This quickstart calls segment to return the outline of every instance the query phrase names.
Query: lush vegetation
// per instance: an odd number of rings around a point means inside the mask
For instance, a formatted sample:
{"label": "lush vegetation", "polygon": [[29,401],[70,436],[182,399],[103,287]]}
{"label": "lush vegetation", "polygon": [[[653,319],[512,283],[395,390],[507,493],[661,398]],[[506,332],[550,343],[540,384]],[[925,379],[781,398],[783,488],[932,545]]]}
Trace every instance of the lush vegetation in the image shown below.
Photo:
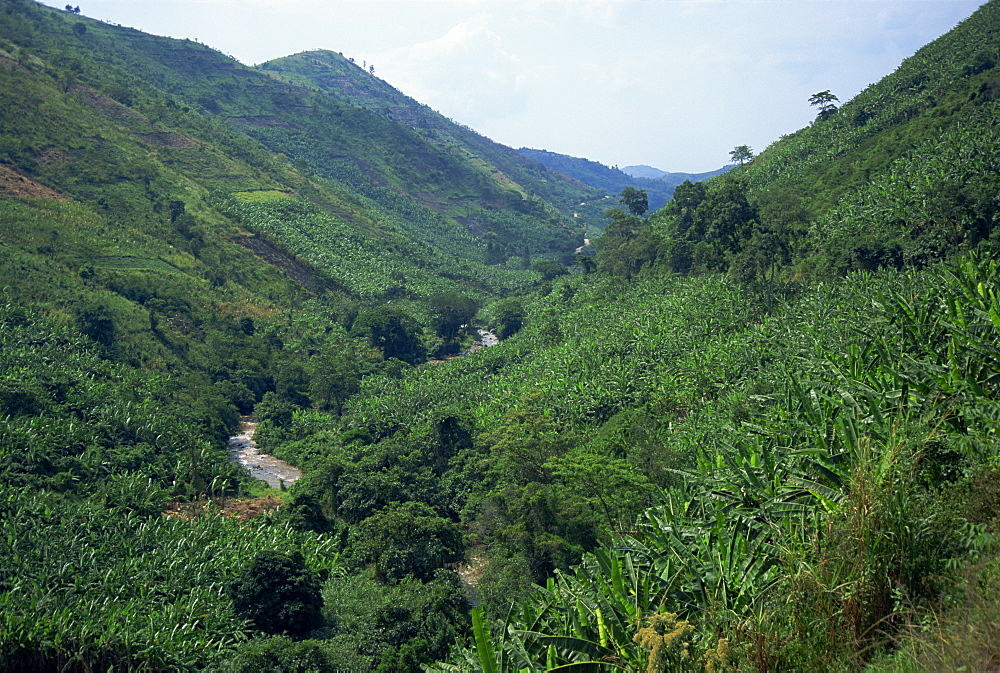
{"label": "lush vegetation", "polygon": [[[976,670],[993,666],[1000,591],[997,470],[1000,284],[994,228],[1000,215],[997,110],[1000,4],[994,1],[840,108],[828,91],[816,121],[721,177],[680,185],[666,206],[648,215],[650,195],[632,187],[606,200],[416,104],[342,56],[312,51],[250,69],[198,43],[158,38],[20,0],[6,0],[0,26],[0,670],[439,670]],[[252,412],[258,445],[306,472],[290,490],[264,489],[229,460],[225,441]],[[571,215],[582,200],[601,210],[603,235],[576,255],[583,228]],[[503,342],[462,356],[479,329],[491,329]]]}
{"label": "lush vegetation", "polygon": [[[576,182],[579,176],[548,164],[527,158],[520,152],[494,142],[401,93],[352,60],[331,51],[319,50],[292,55],[260,64],[259,69],[290,83],[323,91],[358,106],[377,111],[406,126],[451,154],[462,158],[485,175],[501,173],[510,191],[502,206],[504,211],[527,212],[536,218],[546,219],[553,214],[538,211],[538,203],[525,202],[521,197],[530,194],[542,196],[547,202],[556,206],[564,215],[574,213],[575,225],[600,228],[602,212],[593,209],[580,212],[578,205],[583,200],[599,199],[606,192],[598,191],[606,186],[583,180]],[[370,182],[362,181],[351,185],[360,190],[365,189]],[[496,208],[487,205],[486,209],[496,212]]]}

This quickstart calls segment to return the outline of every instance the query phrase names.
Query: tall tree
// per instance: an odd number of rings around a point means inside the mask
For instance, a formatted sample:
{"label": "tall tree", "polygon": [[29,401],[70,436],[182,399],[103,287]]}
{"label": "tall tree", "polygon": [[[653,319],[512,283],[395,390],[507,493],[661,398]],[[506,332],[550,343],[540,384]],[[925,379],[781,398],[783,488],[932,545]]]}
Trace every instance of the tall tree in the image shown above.
{"label": "tall tree", "polygon": [[386,306],[360,313],[351,329],[354,334],[368,337],[371,346],[382,351],[384,359],[394,358],[412,364],[417,364],[425,359],[426,353],[420,339],[421,329],[413,318],[398,308]]}
{"label": "tall tree", "polygon": [[319,581],[306,566],[300,553],[296,553],[291,556],[272,551],[262,551],[255,556],[244,570],[239,580],[230,586],[230,594],[236,614],[253,622],[258,629],[271,634],[286,634],[300,638],[322,625],[322,600]]}
{"label": "tall tree", "polygon": [[730,153],[731,160],[742,165],[754,158],[754,155],[751,149],[748,145],[741,145],[734,148]]}
{"label": "tall tree", "polygon": [[830,90],[825,90],[812,95],[809,100],[810,105],[820,108],[819,109],[818,119],[824,119],[833,114],[838,108],[836,104],[840,101],[837,96],[831,93]]}
{"label": "tall tree", "polygon": [[645,191],[631,187],[626,187],[621,193],[621,197],[618,201],[626,206],[631,214],[637,217],[644,215],[648,209],[648,198]]}
{"label": "tall tree", "polygon": [[612,275],[630,278],[636,275],[644,266],[648,266],[658,258],[662,252],[663,240],[652,229],[649,223],[637,216],[627,214],[620,209],[611,209],[605,214],[611,221],[600,238],[594,243],[598,250],[597,265],[602,272]]}
{"label": "tall tree", "polygon": [[432,323],[438,335],[446,339],[454,339],[463,325],[468,323],[476,314],[477,308],[475,301],[464,295],[453,292],[443,292],[432,295],[428,300],[428,307],[432,317]]}

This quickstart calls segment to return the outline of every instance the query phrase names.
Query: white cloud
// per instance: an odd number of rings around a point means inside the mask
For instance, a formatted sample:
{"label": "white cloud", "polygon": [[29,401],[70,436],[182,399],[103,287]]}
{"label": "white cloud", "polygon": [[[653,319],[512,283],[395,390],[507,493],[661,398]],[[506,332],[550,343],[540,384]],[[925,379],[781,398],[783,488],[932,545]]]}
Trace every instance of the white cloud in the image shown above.
{"label": "white cloud", "polygon": [[488,118],[504,117],[523,109],[526,101],[524,66],[520,59],[505,48],[501,36],[490,29],[491,15],[480,14],[458,22],[438,38],[376,53],[371,57],[379,73],[408,95],[465,123],[474,125]]}

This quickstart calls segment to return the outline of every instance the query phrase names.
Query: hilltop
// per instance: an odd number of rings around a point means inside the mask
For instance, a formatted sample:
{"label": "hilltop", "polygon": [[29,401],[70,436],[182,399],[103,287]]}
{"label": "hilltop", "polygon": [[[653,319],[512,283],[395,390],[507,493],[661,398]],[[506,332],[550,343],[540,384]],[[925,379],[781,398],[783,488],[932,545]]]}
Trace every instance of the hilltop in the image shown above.
{"label": "hilltop", "polygon": [[647,165],[639,165],[637,166],[627,166],[620,169],[624,173],[635,178],[642,178],[663,181],[675,187],[685,181],[700,182],[732,170],[733,166],[728,166],[708,172],[702,173],[667,172]]}
{"label": "hilltop", "polygon": [[[568,179],[565,175],[548,169],[544,164],[527,159],[513,149],[494,142],[470,128],[452,120],[407,96],[341,54],[325,50],[315,50],[277,59],[258,65],[260,70],[284,81],[317,89],[337,99],[375,111],[414,130],[433,145],[439,147],[481,169],[487,176],[502,176],[506,185],[537,196],[554,205],[565,215],[575,212],[574,205],[581,201],[597,196],[591,185]],[[576,224],[594,226],[597,221],[585,220]]]}

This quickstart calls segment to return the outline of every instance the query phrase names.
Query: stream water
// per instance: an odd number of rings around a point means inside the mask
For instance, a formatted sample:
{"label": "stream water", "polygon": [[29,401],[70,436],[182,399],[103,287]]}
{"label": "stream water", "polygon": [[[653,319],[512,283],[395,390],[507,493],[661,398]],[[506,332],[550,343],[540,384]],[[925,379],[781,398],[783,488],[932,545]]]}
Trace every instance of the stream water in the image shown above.
{"label": "stream water", "polygon": [[273,488],[280,488],[282,484],[289,486],[302,476],[302,472],[293,466],[270,455],[259,452],[253,438],[257,423],[244,416],[241,432],[230,438],[228,450],[231,459],[239,463],[255,478],[265,481]]}
{"label": "stream water", "polygon": [[[260,452],[252,438],[257,425],[248,415],[242,419],[241,432],[229,439],[228,451],[231,460],[240,464],[255,478],[265,481],[273,488],[280,488],[282,484],[289,486],[302,477],[302,472],[297,468],[273,456]],[[495,335],[484,329],[478,329],[480,340],[472,350],[499,345],[499,341]]]}

